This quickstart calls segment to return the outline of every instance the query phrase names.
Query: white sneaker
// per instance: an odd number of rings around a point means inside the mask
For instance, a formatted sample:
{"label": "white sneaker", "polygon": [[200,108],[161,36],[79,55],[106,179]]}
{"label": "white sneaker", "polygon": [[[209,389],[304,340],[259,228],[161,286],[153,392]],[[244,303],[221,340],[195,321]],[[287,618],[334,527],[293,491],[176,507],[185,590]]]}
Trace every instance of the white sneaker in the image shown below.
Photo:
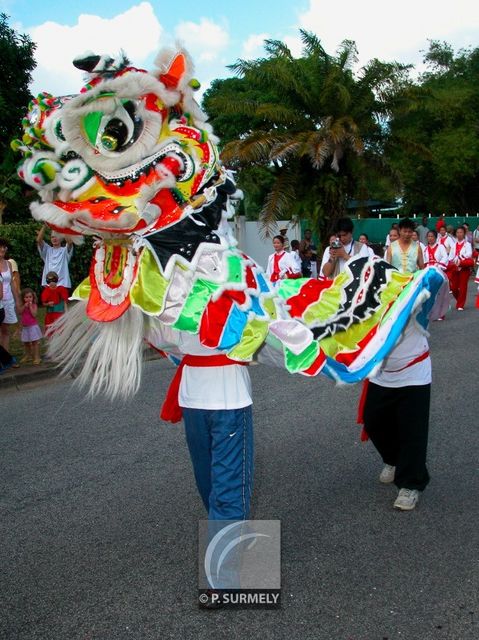
{"label": "white sneaker", "polygon": [[395,473],[395,466],[393,466],[386,464],[381,472],[379,476],[379,480],[381,483],[388,484],[393,482],[394,481]]}
{"label": "white sneaker", "polygon": [[397,497],[394,503],[393,508],[406,511],[414,509],[418,501],[419,497],[419,491],[405,488],[400,489]]}
{"label": "white sneaker", "polygon": [[464,311],[464,308],[460,307],[459,308],[458,306],[457,311]]}

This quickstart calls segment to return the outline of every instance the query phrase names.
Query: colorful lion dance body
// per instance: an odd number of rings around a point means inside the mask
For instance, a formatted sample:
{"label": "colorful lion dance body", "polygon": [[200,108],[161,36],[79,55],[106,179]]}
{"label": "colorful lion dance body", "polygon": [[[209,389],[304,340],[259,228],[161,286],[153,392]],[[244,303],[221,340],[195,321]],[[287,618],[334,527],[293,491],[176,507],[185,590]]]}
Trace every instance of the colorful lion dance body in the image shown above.
{"label": "colorful lion dance body", "polygon": [[367,376],[391,350],[412,314],[426,328],[431,309],[445,278],[434,268],[413,274],[401,274],[382,260],[355,259],[335,281],[286,280],[273,290],[259,267],[238,249],[229,227],[230,199],[236,189],[232,178],[220,163],[215,138],[193,96],[195,85],[190,58],[184,51],[163,51],[156,60],[156,70],[151,73],[130,66],[127,60],[88,55],[74,61],[75,66],[88,72],[88,82],[78,95],[56,98],[44,93],[34,101],[24,122],[24,138],[14,144],[25,156],[18,173],[25,182],[38,190],[42,202],[32,204],[32,216],[75,241],[90,235],[96,240],[89,276],[72,294],[79,302],[61,319],[50,348],[68,370],[82,362],[81,380],[94,392],[127,396],[138,390],[144,342],[164,348],[160,328],[197,335],[201,345],[240,361],[250,361],[256,353],[261,361],[284,365],[289,371],[312,375],[322,372],[338,381],[355,382]]}

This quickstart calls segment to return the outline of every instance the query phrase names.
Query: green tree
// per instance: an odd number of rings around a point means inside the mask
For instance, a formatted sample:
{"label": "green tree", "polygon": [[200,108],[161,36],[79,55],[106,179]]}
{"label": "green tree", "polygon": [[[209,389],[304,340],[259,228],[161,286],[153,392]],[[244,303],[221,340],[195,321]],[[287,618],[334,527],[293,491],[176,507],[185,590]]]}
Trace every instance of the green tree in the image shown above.
{"label": "green tree", "polygon": [[8,25],[8,17],[4,14],[0,14],[0,156],[0,223],[5,209],[10,221],[21,211],[25,212],[25,204],[22,197],[22,190],[15,172],[16,161],[10,148],[10,141],[21,134],[21,119],[25,114],[28,103],[31,99],[29,88],[31,80],[31,73],[36,65],[34,58],[35,45],[28,35],[18,33]]}
{"label": "green tree", "polygon": [[357,53],[354,42],[345,40],[334,57],[329,55],[314,34],[301,30],[304,48],[301,58],[294,58],[287,46],[280,41],[270,40],[265,41],[266,57],[252,61],[239,61],[231,67],[239,77],[217,82],[205,96],[204,105],[218,134],[224,138],[222,157],[226,164],[239,170],[240,181],[244,171],[253,167],[264,167],[272,177],[261,210],[260,218],[267,229],[275,219],[295,217],[307,219],[321,229],[323,238],[339,217],[345,213],[347,200],[354,197],[367,198],[375,175],[383,179],[387,172],[382,152],[387,128],[385,124],[393,98],[407,73],[407,68],[396,64],[387,64],[374,60],[355,75],[353,71]]}
{"label": "green tree", "polygon": [[[393,113],[390,123],[391,140],[396,144],[388,150],[393,165],[401,175],[404,187],[404,202],[407,211],[456,212],[462,214],[479,210],[479,48],[459,51],[456,55],[449,44],[432,41],[424,59],[428,69],[413,86],[408,87]],[[414,141],[414,151],[406,141]]]}

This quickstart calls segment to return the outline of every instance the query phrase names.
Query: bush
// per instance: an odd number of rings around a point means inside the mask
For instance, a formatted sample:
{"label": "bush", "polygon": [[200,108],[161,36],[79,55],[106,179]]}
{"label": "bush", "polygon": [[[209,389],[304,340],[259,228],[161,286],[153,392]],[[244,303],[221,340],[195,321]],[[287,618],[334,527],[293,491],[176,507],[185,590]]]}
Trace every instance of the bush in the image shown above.
{"label": "bush", "polygon": [[[8,241],[10,246],[8,257],[15,259],[18,264],[22,288],[30,287],[39,293],[41,289],[41,278],[43,270],[43,262],[38,252],[36,244],[36,235],[40,227],[39,223],[33,221],[23,224],[0,224],[0,236]],[[74,252],[69,267],[73,289],[88,275],[92,252],[92,241],[87,238],[82,246],[74,246]]]}

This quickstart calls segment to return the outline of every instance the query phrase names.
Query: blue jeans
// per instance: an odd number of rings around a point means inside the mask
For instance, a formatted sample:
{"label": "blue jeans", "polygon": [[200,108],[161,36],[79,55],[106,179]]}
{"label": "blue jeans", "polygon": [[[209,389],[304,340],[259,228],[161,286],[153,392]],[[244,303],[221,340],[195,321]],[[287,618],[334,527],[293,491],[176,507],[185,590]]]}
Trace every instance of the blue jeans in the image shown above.
{"label": "blue jeans", "polygon": [[249,518],[250,503],[253,478],[253,440],[252,405],[243,408],[231,410],[211,410],[182,408],[187,442],[191,456],[196,483],[210,520],[243,520]]}

